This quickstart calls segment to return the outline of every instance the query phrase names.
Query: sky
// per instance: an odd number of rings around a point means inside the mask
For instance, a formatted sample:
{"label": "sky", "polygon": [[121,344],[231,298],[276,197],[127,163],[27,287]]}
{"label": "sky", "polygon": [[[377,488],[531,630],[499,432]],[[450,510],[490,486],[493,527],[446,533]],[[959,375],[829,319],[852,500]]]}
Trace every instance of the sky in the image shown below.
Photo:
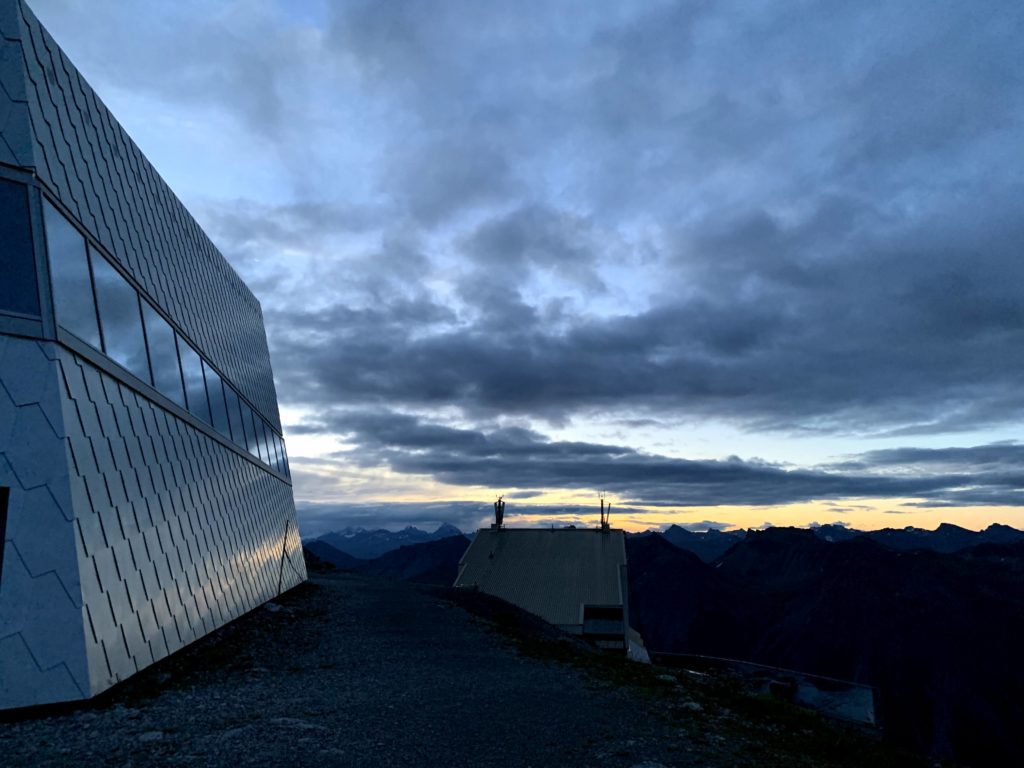
{"label": "sky", "polygon": [[680,524],[694,529],[837,523],[863,529],[955,523],[976,530],[996,521],[1024,528],[1024,64],[1024,6],[1016,0],[616,2],[432,2],[29,0],[34,11],[262,302],[304,536],[348,525],[395,527],[451,522],[468,531],[488,521],[495,496],[505,494],[509,524],[594,523],[600,492],[613,504],[613,523],[633,530]]}

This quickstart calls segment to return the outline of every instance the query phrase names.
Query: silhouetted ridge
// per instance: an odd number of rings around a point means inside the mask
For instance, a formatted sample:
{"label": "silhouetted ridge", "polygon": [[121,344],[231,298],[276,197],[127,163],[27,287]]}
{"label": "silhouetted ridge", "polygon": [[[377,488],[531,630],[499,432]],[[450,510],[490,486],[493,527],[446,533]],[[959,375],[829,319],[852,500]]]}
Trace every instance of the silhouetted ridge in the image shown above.
{"label": "silhouetted ridge", "polygon": [[[809,528],[817,537],[829,542],[848,541],[858,537],[865,537],[894,550],[916,550],[921,549],[948,553],[955,552],[984,543],[1011,543],[1024,540],[1024,532],[1005,525],[993,524],[984,530],[976,532],[948,523],[942,524],[934,531],[911,527],[900,529],[889,528],[873,531],[862,531],[834,523]],[[692,531],[677,525],[672,525],[660,534],[674,545],[695,554],[707,563],[713,562],[727,552],[730,547],[747,537],[747,531],[723,531],[712,529],[705,531]],[[639,539],[651,535],[657,531],[646,531],[632,536]]]}
{"label": "silhouetted ridge", "polygon": [[713,529],[703,532],[693,532],[676,525],[671,525],[662,535],[673,545],[693,553],[703,561],[707,563],[715,560],[746,535],[745,531],[738,531],[724,532]]}
{"label": "silhouetted ridge", "polygon": [[963,550],[957,554],[966,558],[980,558],[991,560],[1001,561],[1005,564],[1015,568],[1024,568],[1024,541],[1017,541],[1010,543],[1001,543],[989,542],[977,545]]}
{"label": "silhouetted ridge", "polygon": [[984,539],[983,543],[1006,544],[1010,544],[1024,541],[1024,532],[1003,524],[994,523],[982,531],[980,535]]}
{"label": "silhouetted ridge", "polygon": [[984,543],[1009,543],[1024,540],[1024,532],[1005,525],[993,524],[979,533],[953,524],[942,523],[933,531],[912,527],[900,529],[889,528],[864,532],[835,525],[827,525],[812,529],[819,537],[832,541],[843,541],[859,536],[868,538],[891,549],[907,551],[916,550],[928,550],[946,553],[951,553]]}
{"label": "silhouetted ridge", "polygon": [[654,534],[626,539],[629,582],[629,624],[640,633],[649,649],[669,652],[688,651],[693,643],[689,631],[694,624],[710,620],[707,614],[717,612],[719,603],[726,597],[722,583],[714,577],[713,569],[694,554],[671,544],[662,534]]}
{"label": "silhouetted ridge", "polygon": [[[775,528],[750,532],[709,567],[682,551],[672,552],[655,536],[632,539],[629,544],[631,618],[651,651],[687,652],[744,659],[878,686],[887,736],[927,753],[979,763],[1009,762],[1024,752],[1024,699],[1007,692],[1024,690],[1024,670],[1019,663],[1019,650],[1024,644],[1024,543],[982,544],[958,554],[890,548],[863,534],[831,543],[812,530]],[[963,529],[952,526],[934,533],[949,545],[961,538]]]}
{"label": "silhouetted ridge", "polygon": [[469,539],[460,533],[438,540],[403,546],[370,560],[356,558],[335,548],[321,539],[310,541],[304,545],[305,551],[315,559],[311,561],[315,564],[325,563],[338,570],[396,579],[449,586],[455,581],[461,556],[469,546]]}
{"label": "silhouetted ridge", "polygon": [[840,541],[845,541],[860,536],[867,535],[863,532],[836,524],[826,524],[812,529],[816,535],[825,540],[833,542]]}
{"label": "silhouetted ridge", "polygon": [[304,548],[307,552],[312,553],[318,560],[326,563],[337,569],[347,571],[356,570],[359,564],[366,562],[341,551],[322,540],[314,540],[305,543]]}
{"label": "silhouetted ridge", "polygon": [[370,561],[362,563],[357,569],[362,573],[396,579],[449,586],[454,582],[457,575],[459,562],[469,545],[470,540],[461,534],[434,541],[401,547]]}
{"label": "silhouetted ridge", "polygon": [[303,555],[308,573],[323,573],[337,571],[336,567],[319,556],[305,545],[303,545]]}

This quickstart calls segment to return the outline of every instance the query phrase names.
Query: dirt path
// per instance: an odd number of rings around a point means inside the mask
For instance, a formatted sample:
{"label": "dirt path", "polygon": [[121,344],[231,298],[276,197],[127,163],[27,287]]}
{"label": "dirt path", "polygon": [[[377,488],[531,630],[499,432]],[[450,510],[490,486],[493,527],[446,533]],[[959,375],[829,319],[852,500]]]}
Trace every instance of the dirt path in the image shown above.
{"label": "dirt path", "polygon": [[[784,726],[750,721],[666,681],[657,681],[652,689],[628,685],[575,663],[517,652],[515,642],[434,591],[402,583],[342,575],[318,578],[143,673],[88,706],[0,724],[0,764],[7,766],[84,765],[179,765],[236,767],[257,765],[448,766],[832,765],[800,744],[800,733],[821,736],[798,722],[792,739]],[[654,678],[655,672],[636,670],[642,678]]]}

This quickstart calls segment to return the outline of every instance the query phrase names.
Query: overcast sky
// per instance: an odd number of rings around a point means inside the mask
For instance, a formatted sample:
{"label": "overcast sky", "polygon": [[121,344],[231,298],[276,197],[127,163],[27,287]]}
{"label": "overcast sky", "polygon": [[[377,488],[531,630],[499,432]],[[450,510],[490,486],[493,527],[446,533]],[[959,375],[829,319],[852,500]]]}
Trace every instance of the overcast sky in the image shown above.
{"label": "overcast sky", "polygon": [[674,521],[695,526],[840,522],[863,528],[955,522],[975,529],[994,522],[1024,523],[1024,218],[1024,5],[1017,1],[923,2],[399,2],[29,0],[37,14],[263,303],[304,534],[342,525],[480,524],[497,492],[509,493],[509,521],[585,520],[601,489],[621,508],[618,523],[638,529]]}

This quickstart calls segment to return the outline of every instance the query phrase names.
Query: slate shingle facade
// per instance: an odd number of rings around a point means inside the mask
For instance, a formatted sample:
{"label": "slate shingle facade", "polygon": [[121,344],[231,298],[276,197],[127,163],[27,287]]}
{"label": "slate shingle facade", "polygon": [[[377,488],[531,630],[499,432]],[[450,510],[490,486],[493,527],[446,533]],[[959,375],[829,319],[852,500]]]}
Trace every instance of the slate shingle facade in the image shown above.
{"label": "slate shingle facade", "polygon": [[[0,709],[89,697],[306,579],[269,356],[259,303],[21,0],[0,0],[0,181],[23,186],[28,196],[32,252],[15,254],[0,244],[0,268],[26,257],[36,266],[39,315],[0,311],[0,487],[9,488],[0,571]],[[61,213],[86,241],[92,262],[108,261],[144,304],[158,308],[178,339],[200,352],[208,386],[241,403],[265,442],[255,447],[231,423],[227,430],[188,411],[62,327],[50,288],[54,254],[48,254],[44,206]]]}

